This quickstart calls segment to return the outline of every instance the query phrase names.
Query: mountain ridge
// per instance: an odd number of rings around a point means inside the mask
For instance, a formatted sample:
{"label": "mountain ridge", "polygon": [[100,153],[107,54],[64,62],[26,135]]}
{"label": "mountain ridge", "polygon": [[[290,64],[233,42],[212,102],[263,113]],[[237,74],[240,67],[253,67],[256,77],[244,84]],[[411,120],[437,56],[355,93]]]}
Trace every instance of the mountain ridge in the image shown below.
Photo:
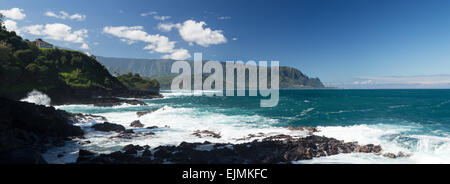
{"label": "mountain ridge", "polygon": [[[143,76],[151,78],[156,79],[160,84],[161,89],[170,89],[170,81],[178,74],[171,73],[171,66],[177,60],[165,59],[153,59],[131,58],[108,57],[100,56],[96,56],[97,60],[105,66],[111,74],[115,75],[119,75],[131,72],[132,73],[137,73]],[[299,70],[295,68],[287,66],[280,66],[280,88],[287,89],[321,88],[325,88],[325,87],[319,78],[311,78],[304,74]],[[188,61],[192,69],[193,61]],[[225,62],[220,62],[224,65]]]}

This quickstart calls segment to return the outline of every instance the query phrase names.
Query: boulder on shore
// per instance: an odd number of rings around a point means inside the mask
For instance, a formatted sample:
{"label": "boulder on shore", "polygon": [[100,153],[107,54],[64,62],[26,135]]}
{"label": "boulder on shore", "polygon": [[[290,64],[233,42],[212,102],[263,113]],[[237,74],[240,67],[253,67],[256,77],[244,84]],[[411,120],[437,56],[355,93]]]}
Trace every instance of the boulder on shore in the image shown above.
{"label": "boulder on shore", "polygon": [[140,128],[144,127],[144,124],[141,123],[140,120],[137,120],[133,121],[130,125],[131,127],[135,127]]}
{"label": "boulder on shore", "polygon": [[218,133],[208,130],[196,130],[192,135],[199,137],[199,138],[206,137],[221,138],[221,137],[220,133]]}
{"label": "boulder on shore", "polygon": [[126,130],[124,126],[107,122],[103,122],[105,123],[97,124],[93,125],[92,128],[97,131],[109,132],[112,131],[120,133],[121,132],[125,132]]}

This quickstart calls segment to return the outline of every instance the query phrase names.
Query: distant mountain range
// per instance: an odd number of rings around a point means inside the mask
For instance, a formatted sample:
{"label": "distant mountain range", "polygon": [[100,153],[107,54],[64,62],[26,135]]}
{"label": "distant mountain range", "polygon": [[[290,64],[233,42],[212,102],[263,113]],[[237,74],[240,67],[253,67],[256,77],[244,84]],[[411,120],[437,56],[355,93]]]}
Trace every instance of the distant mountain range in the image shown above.
{"label": "distant mountain range", "polygon": [[[160,84],[161,89],[170,89],[171,82],[174,77],[178,75],[178,74],[171,73],[171,68],[175,60],[165,59],[142,59],[120,58],[105,57],[98,56],[95,58],[109,70],[111,74],[116,75],[124,74],[130,72],[139,74],[143,76],[149,77],[157,80]],[[325,87],[319,78],[310,78],[297,69],[290,67],[285,66],[281,66],[279,72],[280,70],[280,88],[287,89],[315,88],[325,88]],[[189,61],[192,67],[193,63],[194,62]]]}

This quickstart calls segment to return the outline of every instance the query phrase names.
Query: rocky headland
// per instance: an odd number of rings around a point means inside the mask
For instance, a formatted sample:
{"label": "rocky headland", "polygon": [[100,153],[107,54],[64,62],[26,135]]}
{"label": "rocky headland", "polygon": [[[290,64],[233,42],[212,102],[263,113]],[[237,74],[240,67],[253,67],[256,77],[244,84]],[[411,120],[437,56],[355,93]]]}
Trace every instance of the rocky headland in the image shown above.
{"label": "rocky headland", "polygon": [[23,102],[19,102],[6,99],[0,97],[0,163],[29,164],[42,164],[46,163],[40,154],[46,151],[49,147],[56,146],[63,146],[67,140],[76,137],[80,137],[84,135],[83,130],[79,127],[72,125],[70,118],[72,115],[64,111],[57,110],[53,107],[49,107]]}

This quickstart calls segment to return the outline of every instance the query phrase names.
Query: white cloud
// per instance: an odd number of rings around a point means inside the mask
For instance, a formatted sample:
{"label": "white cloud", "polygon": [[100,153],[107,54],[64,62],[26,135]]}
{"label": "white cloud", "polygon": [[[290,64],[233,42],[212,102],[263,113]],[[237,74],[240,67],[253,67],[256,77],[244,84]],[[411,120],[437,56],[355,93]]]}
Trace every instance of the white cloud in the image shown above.
{"label": "white cloud", "polygon": [[427,85],[446,84],[450,84],[450,75],[424,75],[420,76],[383,76],[377,77],[379,76],[357,77],[360,79],[366,79],[370,81],[374,81],[371,83],[380,84],[412,84]]}
{"label": "white cloud", "polygon": [[174,28],[177,28],[181,25],[179,24],[165,23],[161,23],[159,24],[158,25],[158,29],[165,32],[169,32],[170,31]]}
{"label": "white cloud", "polygon": [[64,11],[60,11],[59,14],[57,14],[51,11],[47,11],[45,14],[46,16],[51,17],[52,17],[65,20],[66,19],[82,21],[86,19],[86,15],[81,15],[83,14],[76,13],[72,15]]}
{"label": "white cloud", "polygon": [[206,24],[205,22],[201,21],[202,22],[197,22],[193,20],[186,20],[179,28],[179,33],[182,38],[186,41],[190,43],[190,44],[195,43],[202,46],[207,47],[210,45],[214,45],[224,43],[228,42],[227,41],[221,30],[213,30],[209,28],[203,28]]}
{"label": "white cloud", "polygon": [[87,44],[84,39],[88,37],[88,30],[84,29],[77,30],[73,32],[71,27],[67,25],[58,23],[54,23],[56,24],[37,25],[27,26],[20,29],[20,30],[30,34],[40,36],[44,36],[45,39],[49,39],[61,41],[65,41],[73,43],[81,43],[80,49],[84,49],[86,50],[90,48]]}
{"label": "white cloud", "polygon": [[358,85],[364,85],[373,84],[373,80],[365,80],[363,81],[354,81],[353,84]]}
{"label": "white cloud", "polygon": [[236,38],[232,38],[233,41],[235,41],[239,39],[235,37]]}
{"label": "white cloud", "polygon": [[183,49],[176,49],[174,52],[169,55],[165,55],[164,54],[163,59],[167,59],[182,60],[186,59],[191,57],[191,56],[188,51],[189,50]]}
{"label": "white cloud", "polygon": [[12,20],[5,20],[3,23],[7,30],[10,31],[15,31],[16,33],[16,34],[20,35],[20,30],[17,25],[17,22],[16,22]]}
{"label": "white cloud", "polygon": [[163,24],[159,24],[158,27],[159,30],[167,32],[172,30],[173,28],[177,28],[182,39],[188,42],[192,45],[194,43],[206,47],[210,45],[214,45],[219,44],[226,43],[227,41],[226,37],[223,35],[221,30],[213,30],[210,28],[203,28],[207,24],[203,21],[197,22],[193,20],[188,20],[183,23],[174,24],[170,23]]}
{"label": "white cloud", "polygon": [[228,20],[232,18],[229,16],[221,16],[217,18],[219,19],[217,20]]}
{"label": "white cloud", "polygon": [[6,17],[7,18],[15,20],[23,20],[26,16],[26,14],[25,14],[23,9],[15,8],[11,8],[13,9],[5,10],[0,10],[0,13]]}
{"label": "white cloud", "polygon": [[167,20],[171,18],[170,16],[160,16],[157,15],[153,16],[154,19],[162,21]]}
{"label": "white cloud", "polygon": [[108,27],[104,27],[103,32],[117,37],[121,39],[121,41],[131,44],[141,41],[149,44],[142,49],[146,50],[150,50],[150,52],[169,53],[164,57],[168,58],[180,60],[189,58],[190,56],[186,50],[184,54],[182,49],[175,49],[175,41],[170,41],[168,37],[157,34],[153,35],[149,34],[145,32],[143,26],[135,26],[131,27],[123,26],[114,27],[110,26]]}
{"label": "white cloud", "polygon": [[370,76],[356,77],[357,79],[353,82],[351,87],[359,87],[382,88],[433,88],[450,87],[450,75],[421,75],[419,76]]}
{"label": "white cloud", "polygon": [[151,15],[155,15],[158,13],[155,11],[150,11],[152,12],[141,13],[140,15],[144,17]]}
{"label": "white cloud", "polygon": [[143,13],[139,14],[143,17],[146,17],[152,15],[153,15],[153,18],[157,20],[163,21],[167,20],[171,18],[171,16],[162,16],[158,15],[158,12],[154,11],[152,11],[150,12]]}
{"label": "white cloud", "polygon": [[85,43],[83,43],[80,47],[80,49],[87,50],[89,50],[90,49],[88,45]]}

